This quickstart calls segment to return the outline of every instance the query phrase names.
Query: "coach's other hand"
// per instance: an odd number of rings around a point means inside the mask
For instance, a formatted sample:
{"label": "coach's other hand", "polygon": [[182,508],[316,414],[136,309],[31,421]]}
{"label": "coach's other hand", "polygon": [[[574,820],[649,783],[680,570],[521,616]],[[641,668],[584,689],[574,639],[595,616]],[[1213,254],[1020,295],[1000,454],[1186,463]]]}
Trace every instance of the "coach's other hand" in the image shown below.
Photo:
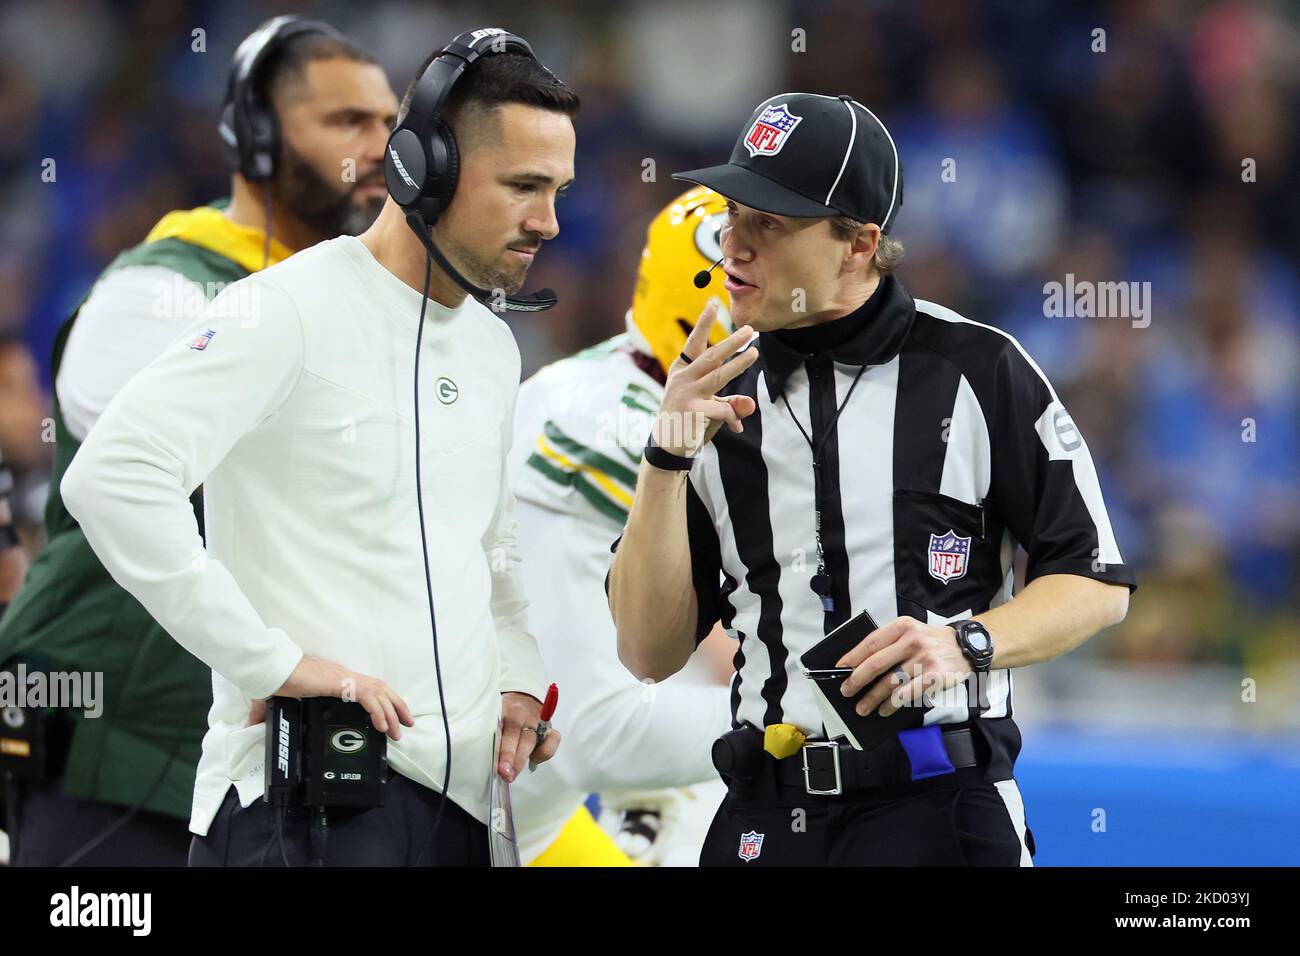
{"label": "coach's other hand", "polygon": [[542,703],[528,694],[507,691],[502,696],[502,726],[497,758],[497,773],[508,782],[514,781],[520,771],[529,760],[539,764],[553,757],[560,745],[560,733],[551,727],[539,748],[536,729],[541,718]]}

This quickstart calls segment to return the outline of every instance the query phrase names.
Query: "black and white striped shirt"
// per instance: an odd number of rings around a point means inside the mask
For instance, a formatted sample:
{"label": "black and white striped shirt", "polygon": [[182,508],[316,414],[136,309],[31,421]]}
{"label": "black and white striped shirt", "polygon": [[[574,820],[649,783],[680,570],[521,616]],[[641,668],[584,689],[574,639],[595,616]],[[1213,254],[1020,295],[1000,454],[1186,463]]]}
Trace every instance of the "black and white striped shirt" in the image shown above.
{"label": "black and white striped shirt", "polygon": [[[757,409],[737,435],[724,428],[700,453],[689,478],[687,504],[693,579],[700,608],[697,641],[719,620],[738,644],[731,695],[733,725],[790,722],[818,737],[823,727],[808,681],[800,672],[800,656],[832,629],[866,608],[879,625],[905,614],[937,625],[979,614],[1012,598],[1016,544],[1027,551],[1026,582],[1045,574],[1068,573],[1136,587],[1131,571],[1123,565],[1087,446],[1040,369],[1012,336],[928,302],[914,301],[891,274],[859,311],[829,324],[756,336],[760,359],[723,390],[755,398]],[[969,701],[967,683],[940,692],[924,723],[954,724],[978,717],[994,750],[994,778],[1009,777],[1021,740],[1012,718],[1012,677],[1006,668],[988,675],[986,700]],[[819,496],[824,566],[831,582],[831,611],[809,586],[817,567],[815,521]],[[815,481],[811,446],[820,446],[820,481]]]}

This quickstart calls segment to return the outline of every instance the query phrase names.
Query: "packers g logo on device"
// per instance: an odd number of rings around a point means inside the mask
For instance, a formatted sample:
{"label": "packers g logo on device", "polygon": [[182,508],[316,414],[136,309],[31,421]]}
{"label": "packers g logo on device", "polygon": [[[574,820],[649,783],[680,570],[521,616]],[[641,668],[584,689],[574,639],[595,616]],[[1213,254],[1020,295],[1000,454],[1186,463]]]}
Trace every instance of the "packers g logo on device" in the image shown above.
{"label": "packers g logo on device", "polygon": [[367,742],[366,737],[363,733],[353,728],[344,728],[331,734],[329,740],[330,747],[339,753],[348,754],[356,754],[365,748]]}

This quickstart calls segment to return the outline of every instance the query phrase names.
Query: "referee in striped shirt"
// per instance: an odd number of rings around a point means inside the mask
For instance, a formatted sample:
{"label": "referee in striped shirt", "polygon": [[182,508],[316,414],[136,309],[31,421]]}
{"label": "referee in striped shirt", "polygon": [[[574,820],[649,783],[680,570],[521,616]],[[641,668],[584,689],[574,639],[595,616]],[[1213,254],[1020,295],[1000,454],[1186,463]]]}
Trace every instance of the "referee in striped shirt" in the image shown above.
{"label": "referee in striped shirt", "polygon": [[[851,98],[790,92],[758,105],[726,164],[674,176],[711,187],[729,200],[720,258],[737,332],[706,348],[714,310],[707,308],[670,373],[607,586],[622,662],[641,680],[660,680],[676,672],[718,619],[738,642],[731,696],[733,730],[713,750],[729,789],[701,851],[703,865],[1032,865],[1033,839],[1012,770],[1022,742],[1013,718],[1013,669],[1057,657],[1125,616],[1134,579],[1120,555],[1086,443],[1040,369],[1012,336],[910,296],[892,272],[902,248],[887,235],[902,201],[902,169],[892,137],[875,114]],[[852,675],[830,691],[856,700],[858,714],[917,718],[867,751],[831,739],[799,658],[828,633],[866,609],[879,626],[839,659]],[[1013,595],[1016,545],[1027,551],[1026,585]]]}

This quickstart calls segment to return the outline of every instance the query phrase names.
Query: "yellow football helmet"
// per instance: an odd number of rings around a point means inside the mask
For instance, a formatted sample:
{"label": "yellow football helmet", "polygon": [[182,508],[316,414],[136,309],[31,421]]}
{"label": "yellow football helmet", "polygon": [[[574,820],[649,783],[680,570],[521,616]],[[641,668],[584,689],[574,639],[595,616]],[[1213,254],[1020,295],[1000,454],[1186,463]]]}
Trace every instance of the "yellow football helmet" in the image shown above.
{"label": "yellow football helmet", "polygon": [[702,269],[706,269],[721,257],[720,232],[726,213],[726,199],[708,188],[697,186],[682,194],[657,215],[648,228],[637,277],[630,315],[631,321],[665,371],[682,351],[687,337],[708,302],[716,297],[719,304],[718,317],[710,331],[709,344],[717,344],[733,331],[730,315],[730,302],[717,269],[710,283],[702,289],[696,288],[693,277]]}

